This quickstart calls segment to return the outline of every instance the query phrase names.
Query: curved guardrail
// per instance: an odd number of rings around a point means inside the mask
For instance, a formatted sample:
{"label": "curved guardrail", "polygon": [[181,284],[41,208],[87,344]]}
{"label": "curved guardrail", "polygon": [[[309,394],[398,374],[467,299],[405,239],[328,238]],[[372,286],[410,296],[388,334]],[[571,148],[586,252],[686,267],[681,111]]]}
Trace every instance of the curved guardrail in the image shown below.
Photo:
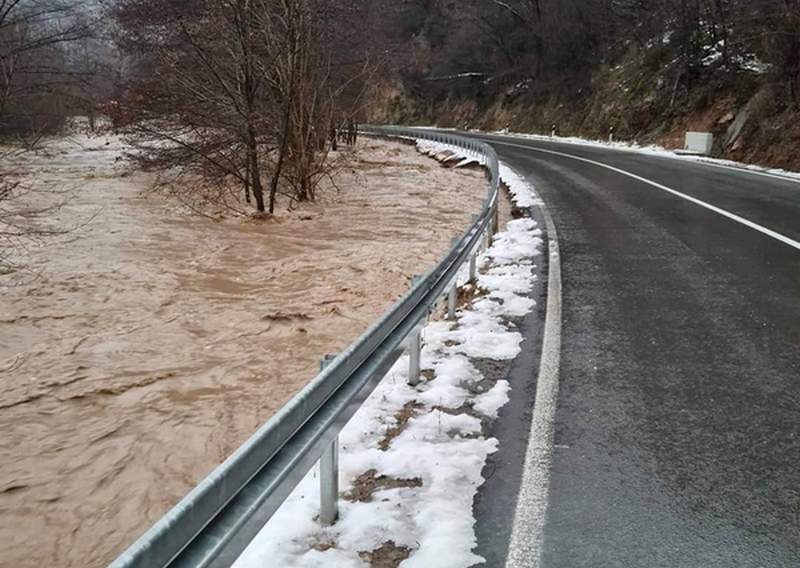
{"label": "curved guardrail", "polygon": [[337,438],[339,433],[405,350],[411,353],[410,382],[417,381],[419,376],[419,327],[446,293],[449,298],[449,311],[454,314],[456,279],[462,266],[469,261],[472,279],[475,274],[475,256],[484,238],[488,239],[494,229],[498,200],[499,168],[496,153],[487,144],[453,134],[396,127],[366,126],[359,130],[368,135],[427,140],[457,147],[485,163],[490,183],[488,196],[473,222],[437,265],[415,280],[408,292],[387,312],[342,353],[332,359],[326,359],[321,372],[231,455],[113,562],[110,568],[211,567],[230,566],[318,460],[321,464],[321,521],[335,522],[337,511]]}

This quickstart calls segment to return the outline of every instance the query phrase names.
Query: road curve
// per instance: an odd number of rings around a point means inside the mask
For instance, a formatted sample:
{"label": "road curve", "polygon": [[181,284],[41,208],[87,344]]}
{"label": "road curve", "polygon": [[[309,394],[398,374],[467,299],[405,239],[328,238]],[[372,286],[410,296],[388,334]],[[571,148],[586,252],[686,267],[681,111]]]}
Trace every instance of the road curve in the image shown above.
{"label": "road curve", "polygon": [[[533,565],[545,568],[620,567],[800,567],[800,250],[792,244],[800,241],[800,183],[686,161],[586,146],[483,135],[479,137],[493,144],[502,159],[533,182],[549,208],[559,232],[563,282],[563,315],[560,390],[555,416],[555,438],[540,559]],[[490,465],[492,474],[477,501],[479,550],[490,566],[502,566],[512,525],[509,509],[522,483],[521,462],[530,411],[512,403],[496,425],[502,448]],[[515,364],[511,380],[530,401],[538,363]],[[540,336],[533,332],[528,359],[538,358]]]}

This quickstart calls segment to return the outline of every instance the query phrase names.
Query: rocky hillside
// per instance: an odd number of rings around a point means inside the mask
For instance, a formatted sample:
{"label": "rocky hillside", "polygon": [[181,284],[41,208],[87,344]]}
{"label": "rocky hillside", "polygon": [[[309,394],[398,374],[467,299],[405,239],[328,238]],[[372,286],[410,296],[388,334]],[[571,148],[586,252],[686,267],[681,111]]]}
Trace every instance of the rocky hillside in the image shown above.
{"label": "rocky hillside", "polygon": [[385,82],[375,93],[373,120],[548,133],[555,124],[560,134],[606,138],[612,127],[618,139],[680,147],[686,130],[712,131],[717,135],[716,156],[800,170],[800,25],[800,0],[638,0],[553,0],[444,2],[419,0],[410,3],[403,24],[408,36],[404,48],[411,55],[394,78]]}

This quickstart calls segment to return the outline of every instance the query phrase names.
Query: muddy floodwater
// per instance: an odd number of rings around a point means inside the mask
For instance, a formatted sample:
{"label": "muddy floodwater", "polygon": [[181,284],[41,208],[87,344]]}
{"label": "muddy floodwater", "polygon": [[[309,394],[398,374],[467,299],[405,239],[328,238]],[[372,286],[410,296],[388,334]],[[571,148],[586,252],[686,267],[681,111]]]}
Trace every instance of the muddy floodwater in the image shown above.
{"label": "muddy floodwater", "polygon": [[142,194],[152,181],[147,175],[130,171],[120,156],[125,147],[115,138],[77,137],[50,143],[45,151],[1,163],[3,174],[25,179],[39,191],[68,190],[70,197],[52,221],[71,232],[27,245],[24,269],[0,280],[0,567],[103,567],[243,441],[316,373],[320,356],[343,349],[409,287],[411,276],[427,269],[463,229],[488,188],[479,171],[446,169],[408,146],[376,141],[361,142],[350,167],[336,178],[339,190],[325,190],[321,204],[283,213],[275,220],[258,222],[234,217],[219,222],[188,214],[164,197]]}

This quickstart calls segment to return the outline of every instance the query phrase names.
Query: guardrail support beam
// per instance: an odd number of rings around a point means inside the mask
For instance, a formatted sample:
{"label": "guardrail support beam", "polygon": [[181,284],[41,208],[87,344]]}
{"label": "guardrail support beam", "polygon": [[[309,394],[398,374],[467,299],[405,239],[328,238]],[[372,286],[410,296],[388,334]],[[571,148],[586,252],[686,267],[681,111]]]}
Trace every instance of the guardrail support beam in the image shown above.
{"label": "guardrail support beam", "polygon": [[[319,519],[321,524],[329,526],[334,524],[338,518],[339,470],[339,445],[337,436],[320,457],[320,510]],[[328,365],[335,359],[336,355],[327,355],[320,361],[320,371]]]}
{"label": "guardrail support beam", "polygon": [[320,512],[319,519],[321,524],[330,526],[334,524],[338,518],[338,495],[339,491],[338,484],[339,462],[338,457],[338,436],[325,451],[320,459]]}
{"label": "guardrail support beam", "polygon": [[[472,253],[470,257],[469,274],[469,282],[474,285],[477,281],[477,258],[481,251],[481,246],[480,242],[479,244]],[[479,217],[478,215],[473,215],[472,220],[473,224],[478,221]]]}
{"label": "guardrail support beam", "polygon": [[[456,320],[456,314],[455,316],[456,309],[458,286],[458,278],[456,277],[447,293],[447,320]],[[456,246],[459,241],[459,237],[453,237],[451,242],[452,246]]]}
{"label": "guardrail support beam", "polygon": [[409,355],[409,365],[408,384],[411,386],[416,386],[420,383],[421,367],[421,330],[418,326],[408,337],[407,344],[407,348]]}
{"label": "guardrail support beam", "polygon": [[[408,384],[411,386],[416,386],[420,383],[421,365],[421,350],[422,346],[421,339],[421,323],[408,335],[406,342],[406,346],[409,356],[409,363]],[[411,277],[412,286],[416,285],[422,277],[416,274]]]}
{"label": "guardrail support beam", "polygon": [[474,285],[477,281],[477,255],[478,255],[477,251],[472,254],[470,258],[469,271],[469,282]]}
{"label": "guardrail support beam", "polygon": [[456,320],[456,312],[457,296],[458,288],[457,283],[454,282],[448,293],[447,315],[447,319],[452,320]]}

